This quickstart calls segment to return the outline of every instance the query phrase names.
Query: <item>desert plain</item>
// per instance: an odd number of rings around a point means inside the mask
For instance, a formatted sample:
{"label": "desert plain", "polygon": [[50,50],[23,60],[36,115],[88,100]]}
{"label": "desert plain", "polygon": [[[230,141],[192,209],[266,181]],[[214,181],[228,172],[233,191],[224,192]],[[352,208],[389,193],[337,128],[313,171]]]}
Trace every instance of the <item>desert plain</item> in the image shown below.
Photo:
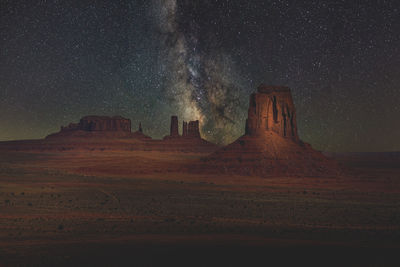
{"label": "desert plain", "polygon": [[204,157],[207,153],[168,151],[136,151],[98,148],[45,151],[11,151],[4,148],[0,153],[0,265],[8,266],[33,265],[64,266],[80,265],[105,266],[151,266],[155,265],[208,266],[273,266],[281,265],[307,266],[399,266],[400,236],[400,153],[330,153],[326,155],[340,164],[342,172],[334,177],[303,176],[263,177],[228,174],[199,174],[181,170],[182,163],[186,166]]}

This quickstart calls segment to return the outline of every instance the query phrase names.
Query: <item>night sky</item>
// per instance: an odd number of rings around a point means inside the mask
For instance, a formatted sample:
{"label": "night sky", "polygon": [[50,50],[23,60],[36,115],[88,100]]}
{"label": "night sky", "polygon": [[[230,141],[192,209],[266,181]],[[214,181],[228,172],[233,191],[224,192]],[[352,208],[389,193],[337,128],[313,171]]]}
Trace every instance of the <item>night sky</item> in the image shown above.
{"label": "night sky", "polygon": [[379,151],[400,150],[400,1],[263,1],[195,0],[99,1],[38,1],[0,0],[0,140],[41,138],[86,115],[120,115],[132,119],[133,131],[141,121],[145,132],[157,139],[169,133],[170,115],[178,115],[180,121],[200,119],[202,135],[208,140],[223,144],[228,143],[243,134],[249,95],[261,83],[287,86],[291,88],[296,107],[300,137],[318,149],[330,151]]}

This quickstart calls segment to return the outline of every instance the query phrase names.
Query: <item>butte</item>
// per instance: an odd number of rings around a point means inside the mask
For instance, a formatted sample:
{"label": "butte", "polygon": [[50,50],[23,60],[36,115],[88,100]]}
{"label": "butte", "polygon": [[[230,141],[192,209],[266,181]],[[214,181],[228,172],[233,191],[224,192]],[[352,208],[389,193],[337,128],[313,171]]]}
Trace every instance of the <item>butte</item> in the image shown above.
{"label": "butte", "polygon": [[52,134],[48,135],[45,139],[66,138],[107,138],[105,139],[114,138],[126,138],[147,139],[151,139],[150,137],[143,134],[141,123],[139,125],[139,129],[135,132],[131,132],[131,121],[127,119],[120,116],[115,116],[111,117],[105,116],[85,116],[77,123],[71,123],[67,126],[62,126],[59,132]]}
{"label": "butte", "polygon": [[212,172],[220,172],[243,175],[268,176],[290,175],[291,176],[310,176],[335,175],[338,170],[337,163],[327,158],[320,152],[315,150],[308,144],[300,140],[297,131],[296,112],[289,87],[260,85],[255,93],[251,94],[248,112],[248,116],[245,127],[245,134],[232,143],[220,149],[208,156],[202,159],[203,163],[201,167],[202,170],[207,169]]}

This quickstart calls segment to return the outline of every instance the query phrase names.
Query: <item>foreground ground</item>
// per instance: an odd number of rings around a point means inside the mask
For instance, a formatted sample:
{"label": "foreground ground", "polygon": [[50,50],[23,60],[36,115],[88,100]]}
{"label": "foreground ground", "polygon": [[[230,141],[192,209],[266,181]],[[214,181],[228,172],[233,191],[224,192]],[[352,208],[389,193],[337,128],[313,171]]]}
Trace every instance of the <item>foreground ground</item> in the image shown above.
{"label": "foreground ground", "polygon": [[269,263],[326,266],[399,266],[400,261],[396,254],[400,249],[400,162],[397,157],[382,158],[344,155],[334,155],[343,165],[351,168],[338,177],[333,178],[313,177],[272,177],[268,178],[221,175],[216,176],[179,173],[179,162],[190,162],[204,155],[199,154],[143,151],[112,152],[108,151],[65,151],[53,153],[0,152],[0,265],[120,265],[141,266],[164,265],[205,266],[264,266]]}

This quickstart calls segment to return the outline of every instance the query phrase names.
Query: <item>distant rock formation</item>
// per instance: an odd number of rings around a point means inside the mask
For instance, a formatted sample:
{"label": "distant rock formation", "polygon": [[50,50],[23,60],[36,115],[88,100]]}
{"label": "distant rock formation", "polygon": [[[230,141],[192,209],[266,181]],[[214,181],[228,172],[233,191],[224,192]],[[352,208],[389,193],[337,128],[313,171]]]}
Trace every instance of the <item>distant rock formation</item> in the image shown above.
{"label": "distant rock formation", "polygon": [[71,123],[65,127],[62,126],[59,132],[50,135],[45,138],[58,138],[62,137],[67,138],[78,138],[82,137],[87,138],[87,137],[94,138],[96,137],[101,138],[111,138],[115,137],[120,138],[128,138],[151,139],[150,137],[143,134],[143,130],[141,124],[139,124],[139,130],[133,133],[131,131],[131,123],[130,119],[127,119],[120,116],[115,116],[111,117],[105,116],[86,116],[80,119],[79,123]]}
{"label": "distant rock formation", "polygon": [[[151,149],[157,150],[170,151],[195,152],[201,152],[199,153],[209,152],[209,153],[213,152],[219,148],[217,145],[202,139],[200,132],[200,123],[198,120],[189,122],[183,121],[182,124],[182,135],[179,134],[178,125],[178,116],[171,116],[170,134],[164,137],[163,140]],[[153,144],[157,144],[154,141]]]}
{"label": "distant rock formation", "polygon": [[183,121],[182,130],[182,135],[183,137],[187,137],[188,135],[188,126],[187,122]]}
{"label": "distant rock formation", "polygon": [[187,122],[183,121],[182,126],[182,135],[179,135],[178,122],[178,117],[176,116],[171,116],[170,135],[164,137],[164,139],[179,138],[201,139],[199,124],[199,120],[193,121],[191,121]]}
{"label": "distant rock formation", "polygon": [[131,134],[131,137],[138,139],[146,139],[148,140],[153,139],[151,137],[144,134],[143,131],[141,121],[139,124],[138,130]]}
{"label": "distant rock formation", "polygon": [[71,123],[65,127],[61,126],[61,132],[70,131],[82,130],[83,131],[114,131],[131,132],[131,120],[127,119],[120,116],[109,117],[105,116],[86,116],[81,118],[79,123]]}
{"label": "distant rock formation", "polygon": [[170,137],[179,137],[178,122],[178,117],[176,116],[171,116],[170,134]]}
{"label": "distant rock formation", "polygon": [[188,128],[187,137],[190,138],[201,138],[200,134],[199,125],[199,121],[197,120],[195,121],[190,121],[188,124]]}
{"label": "distant rock formation", "polygon": [[136,132],[131,132],[131,120],[118,116],[111,117],[101,116],[85,116],[77,123],[70,123],[67,127],[62,127],[59,132],[48,135],[45,140],[34,142],[26,142],[22,145],[15,148],[19,149],[48,151],[83,150],[101,150],[99,151],[110,150],[149,151],[173,151],[197,153],[211,153],[220,147],[215,144],[211,143],[201,138],[199,127],[199,121],[183,122],[183,134],[179,136],[178,121],[178,116],[171,116],[170,134],[159,140],[155,140],[143,133],[142,123],[140,121]]}
{"label": "distant rock formation", "polygon": [[200,166],[200,170],[210,170],[216,172],[224,172],[235,174],[266,176],[296,175],[303,176],[307,175],[336,174],[338,169],[336,162],[328,159],[321,153],[311,148],[311,146],[301,141],[298,137],[296,119],[296,113],[289,88],[280,86],[270,86],[260,85],[256,93],[250,95],[250,102],[244,135],[229,145],[220,149],[203,159],[205,166]]}

